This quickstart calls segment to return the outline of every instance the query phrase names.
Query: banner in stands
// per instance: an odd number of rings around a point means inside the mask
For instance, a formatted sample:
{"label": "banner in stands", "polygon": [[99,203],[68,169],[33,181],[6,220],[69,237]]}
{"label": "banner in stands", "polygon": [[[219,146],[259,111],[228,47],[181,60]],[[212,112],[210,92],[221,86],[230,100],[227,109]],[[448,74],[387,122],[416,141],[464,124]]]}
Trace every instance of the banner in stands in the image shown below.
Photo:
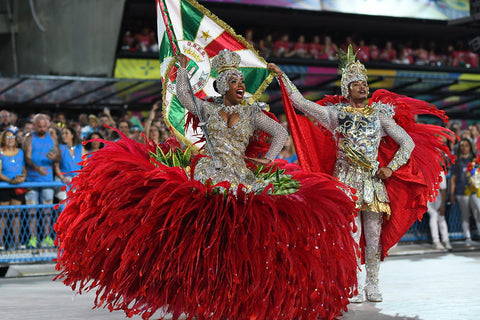
{"label": "banner in stands", "polygon": [[439,0],[435,1],[429,0],[204,0],[207,2],[225,2],[279,7],[305,10],[330,11],[353,14],[386,16],[438,20],[447,20],[463,18],[469,16],[470,8],[469,0]]}

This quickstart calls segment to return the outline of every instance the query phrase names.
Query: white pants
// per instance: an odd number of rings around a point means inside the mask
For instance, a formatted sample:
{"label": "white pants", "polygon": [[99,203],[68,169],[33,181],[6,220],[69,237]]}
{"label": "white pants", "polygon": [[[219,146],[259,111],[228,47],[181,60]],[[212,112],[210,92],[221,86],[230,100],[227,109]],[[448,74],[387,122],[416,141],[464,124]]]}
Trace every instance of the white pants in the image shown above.
{"label": "white pants", "polygon": [[468,196],[466,195],[456,195],[455,197],[460,207],[461,214],[462,228],[464,234],[467,239],[471,239],[470,224],[470,209],[472,210],[477,226],[477,230],[480,226],[480,199],[475,195]]}
{"label": "white pants", "polygon": [[448,229],[446,221],[445,216],[440,214],[439,210],[442,202],[442,196],[443,195],[439,194],[434,202],[427,202],[428,211],[430,218],[429,224],[433,243],[440,242],[439,231],[443,242],[448,244],[449,240]]}
{"label": "white pants", "polygon": [[[470,201],[469,202],[470,208],[472,211],[473,216],[476,224],[477,230],[477,231],[480,235],[480,199],[476,194],[472,194],[470,197]],[[462,219],[462,223],[463,225],[463,221]]]}
{"label": "white pants", "polygon": [[366,269],[366,285],[371,285],[378,286],[379,269],[381,249],[380,244],[380,239],[383,217],[383,213],[361,211],[355,219],[355,223],[358,229],[352,235],[356,243],[359,244],[363,228],[366,245],[365,246],[365,269],[361,269],[361,257],[356,260],[360,269],[357,273],[357,275],[359,294],[363,287],[365,280],[365,274],[364,270]]}

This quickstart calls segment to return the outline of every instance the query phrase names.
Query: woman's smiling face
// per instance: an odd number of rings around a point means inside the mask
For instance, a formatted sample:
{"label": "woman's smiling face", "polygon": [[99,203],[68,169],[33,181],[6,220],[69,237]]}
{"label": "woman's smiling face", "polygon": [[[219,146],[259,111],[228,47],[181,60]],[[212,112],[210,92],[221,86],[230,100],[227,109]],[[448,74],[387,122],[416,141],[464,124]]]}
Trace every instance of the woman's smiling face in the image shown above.
{"label": "woman's smiling face", "polygon": [[225,95],[225,105],[235,105],[240,104],[243,99],[245,92],[245,86],[243,77],[239,77],[238,75],[233,75],[228,81],[228,90]]}

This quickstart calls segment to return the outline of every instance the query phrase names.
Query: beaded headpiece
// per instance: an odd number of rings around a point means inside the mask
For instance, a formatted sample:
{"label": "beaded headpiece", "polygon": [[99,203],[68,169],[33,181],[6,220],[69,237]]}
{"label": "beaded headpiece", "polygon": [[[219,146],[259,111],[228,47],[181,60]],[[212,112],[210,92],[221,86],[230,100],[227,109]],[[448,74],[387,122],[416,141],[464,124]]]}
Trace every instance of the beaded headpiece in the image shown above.
{"label": "beaded headpiece", "polygon": [[223,96],[228,90],[228,80],[234,75],[243,78],[243,74],[238,69],[241,59],[238,54],[227,49],[224,49],[219,52],[217,56],[212,59],[212,66],[217,70],[218,74],[216,81],[216,90]]}
{"label": "beaded headpiece", "polygon": [[344,97],[348,97],[348,86],[351,82],[356,81],[363,81],[367,82],[368,77],[366,68],[360,61],[356,60],[356,56],[351,45],[349,45],[346,53],[340,49],[338,56],[339,63],[339,67],[342,73],[341,82],[341,92]]}

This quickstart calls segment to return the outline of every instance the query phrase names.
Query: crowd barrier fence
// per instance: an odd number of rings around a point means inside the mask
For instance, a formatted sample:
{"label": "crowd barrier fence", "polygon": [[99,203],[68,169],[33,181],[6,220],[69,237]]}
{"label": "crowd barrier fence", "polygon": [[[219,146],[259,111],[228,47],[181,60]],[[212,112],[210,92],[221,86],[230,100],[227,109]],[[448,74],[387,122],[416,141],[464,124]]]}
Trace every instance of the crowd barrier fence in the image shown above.
{"label": "crowd barrier fence", "polygon": [[[57,249],[53,242],[55,235],[53,226],[61,212],[61,206],[59,207],[54,204],[40,204],[32,205],[0,206],[0,264],[23,263],[30,263],[46,261],[53,261],[57,255]],[[425,214],[422,220],[415,222],[412,226],[402,238],[400,242],[418,242],[431,241],[429,225],[429,215]],[[455,204],[447,208],[446,216],[449,229],[449,236],[451,240],[458,240],[463,239],[463,234],[461,226],[461,217],[458,205]],[[60,182],[53,182],[49,183],[25,183],[14,186],[22,188],[49,187],[61,188],[64,184]],[[11,185],[7,183],[0,183],[0,188],[11,188]],[[470,225],[475,226],[474,222]],[[478,232],[472,235],[478,235]]]}

